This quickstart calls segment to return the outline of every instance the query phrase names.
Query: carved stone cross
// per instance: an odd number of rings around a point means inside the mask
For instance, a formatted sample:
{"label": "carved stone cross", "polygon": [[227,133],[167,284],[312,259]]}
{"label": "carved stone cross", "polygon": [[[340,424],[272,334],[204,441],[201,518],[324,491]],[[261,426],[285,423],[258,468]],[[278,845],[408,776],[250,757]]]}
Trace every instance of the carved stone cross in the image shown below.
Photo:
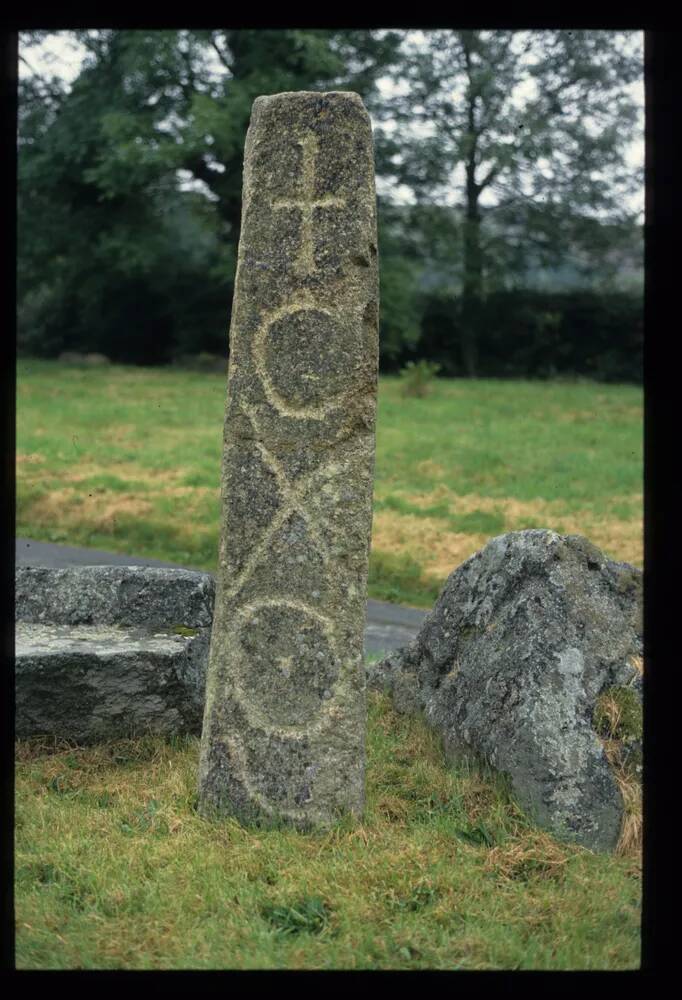
{"label": "carved stone cross", "polygon": [[369,117],[356,93],[294,93],[256,99],[245,149],[244,208],[230,334],[230,350],[221,488],[222,524],[199,772],[199,807],[203,814],[234,814],[243,820],[286,821],[303,828],[331,823],[345,811],[358,815],[363,807],[366,710],[363,647],[372,506],[378,354],[378,279],[372,138]]}
{"label": "carved stone cross", "polygon": [[298,209],[301,214],[301,244],[296,266],[300,273],[309,274],[316,270],[314,255],[313,230],[313,214],[316,209],[341,207],[345,206],[345,200],[328,195],[315,199],[315,161],[318,150],[319,143],[314,133],[309,132],[296,144],[302,147],[301,198],[279,198],[273,204],[274,209]]}

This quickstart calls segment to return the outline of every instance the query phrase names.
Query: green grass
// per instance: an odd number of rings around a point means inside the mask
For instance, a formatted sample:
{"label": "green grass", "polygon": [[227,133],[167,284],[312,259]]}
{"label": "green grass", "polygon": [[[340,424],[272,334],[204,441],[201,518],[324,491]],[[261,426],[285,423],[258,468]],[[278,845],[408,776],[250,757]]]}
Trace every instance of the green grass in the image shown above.
{"label": "green grass", "polygon": [[152,737],[88,748],[42,746],[39,742],[19,744],[16,785],[16,963],[20,969],[622,969],[639,966],[640,872],[638,859],[597,854],[558,842],[529,825],[499,781],[468,769],[446,768],[438,741],[420,720],[394,714],[384,696],[370,696],[366,811],[361,823],[343,822],[325,833],[301,834],[289,829],[246,829],[230,819],[215,825],[195,812],[198,740],[189,738],[166,742]]}
{"label": "green grass", "polygon": [[[436,379],[427,398],[404,398],[399,377],[381,377],[379,388],[374,520],[369,596],[428,608],[451,571],[495,534],[531,526],[585,534],[611,557],[642,565],[642,393],[639,387],[588,383]],[[218,490],[225,388],[224,375],[168,369],[149,369],[120,366],[86,369],[54,362],[22,360],[17,369],[17,534],[38,539],[148,556],[213,571],[217,557],[219,514]]]}
{"label": "green grass", "polygon": [[[445,765],[437,738],[419,720],[396,715],[383,697],[371,696],[368,734],[367,807],[361,823],[346,822],[323,834],[244,828],[231,821],[213,825],[195,812],[198,741],[145,739],[84,748],[19,744],[16,789],[16,885],[17,963],[20,968],[625,969],[639,964],[640,868],[633,837],[630,856],[604,856],[559,843],[527,822],[498,778]],[[613,557],[641,564],[642,476],[642,393],[635,387],[572,383],[436,380],[427,398],[403,398],[399,378],[380,379],[370,597],[430,607],[449,572],[496,533],[532,526],[584,533]],[[88,370],[49,362],[21,361],[17,389],[17,533],[42,540],[94,547],[215,569],[219,516],[218,487],[225,385],[223,375],[117,366]]]}

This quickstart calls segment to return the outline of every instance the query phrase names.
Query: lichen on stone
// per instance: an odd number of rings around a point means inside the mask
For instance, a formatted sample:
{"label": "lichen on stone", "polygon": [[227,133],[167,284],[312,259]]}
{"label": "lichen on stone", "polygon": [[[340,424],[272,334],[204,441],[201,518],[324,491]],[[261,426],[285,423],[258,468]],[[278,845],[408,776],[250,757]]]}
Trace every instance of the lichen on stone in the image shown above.
{"label": "lichen on stone", "polygon": [[[454,758],[466,752],[476,751],[500,772],[508,772],[518,804],[537,825],[593,850],[620,850],[624,842],[636,847],[641,814],[641,696],[642,692],[641,571],[609,560],[587,540],[538,528],[501,535],[453,571],[414,642],[372,666],[367,677],[371,687],[389,690],[399,711],[423,711],[428,722],[442,733],[447,753]],[[614,584],[626,575],[634,584],[621,592]]]}

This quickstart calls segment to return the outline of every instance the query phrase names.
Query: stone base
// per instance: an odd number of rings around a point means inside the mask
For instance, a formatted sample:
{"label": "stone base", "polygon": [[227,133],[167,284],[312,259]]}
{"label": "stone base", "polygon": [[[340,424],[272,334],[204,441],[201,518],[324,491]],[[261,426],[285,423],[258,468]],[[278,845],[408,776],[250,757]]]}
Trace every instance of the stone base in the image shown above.
{"label": "stone base", "polygon": [[17,623],[15,666],[16,707],[16,737],[22,739],[37,735],[47,735],[83,743],[138,736],[147,733],[169,736],[177,734],[200,734],[208,643],[206,634],[192,637],[169,633],[154,633],[114,626],[63,626]]}
{"label": "stone base", "polygon": [[15,658],[16,736],[21,739],[42,735],[85,743],[154,733],[159,735],[200,734],[201,730],[213,597],[213,581],[208,574],[152,568],[103,566],[62,569],[22,568],[17,570],[17,613]]}

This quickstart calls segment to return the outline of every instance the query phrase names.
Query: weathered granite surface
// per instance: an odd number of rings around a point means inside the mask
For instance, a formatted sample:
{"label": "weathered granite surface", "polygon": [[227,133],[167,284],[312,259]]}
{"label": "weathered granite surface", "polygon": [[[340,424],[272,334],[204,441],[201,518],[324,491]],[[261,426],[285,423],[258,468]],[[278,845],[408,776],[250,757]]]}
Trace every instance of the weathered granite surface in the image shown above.
{"label": "weathered granite surface", "polygon": [[215,588],[211,574],[188,570],[138,566],[94,565],[61,568],[18,566],[15,572],[15,597],[17,621],[66,625],[111,625],[138,626],[151,629],[158,625],[174,624],[197,628],[211,627]]}
{"label": "weathered granite surface", "polygon": [[585,538],[529,529],[497,537],[452,573],[414,642],[367,669],[370,686],[390,691],[399,711],[421,712],[443,736],[446,751],[452,758],[472,756],[508,774],[519,803],[536,822],[558,835],[597,850],[610,850],[617,844],[623,815],[623,801],[593,721],[599,694],[612,687],[630,687],[642,702],[642,572],[631,566],[610,561]]}
{"label": "weathered granite surface", "polygon": [[16,571],[16,650],[15,655],[16,737],[46,735],[86,743],[153,732],[164,735],[200,732],[214,591],[211,575],[178,569],[112,566],[58,568],[18,567]]}
{"label": "weathered granite surface", "polygon": [[370,120],[357,94],[296,92],[256,99],[245,148],[242,225],[232,317],[222,473],[222,518],[215,616],[212,634],[199,778],[199,805],[204,814],[233,813],[245,821],[282,819],[301,827],[330,823],[343,811],[361,812],[364,793],[365,684],[362,652],[372,504],[378,352],[378,268],[372,140]]}

